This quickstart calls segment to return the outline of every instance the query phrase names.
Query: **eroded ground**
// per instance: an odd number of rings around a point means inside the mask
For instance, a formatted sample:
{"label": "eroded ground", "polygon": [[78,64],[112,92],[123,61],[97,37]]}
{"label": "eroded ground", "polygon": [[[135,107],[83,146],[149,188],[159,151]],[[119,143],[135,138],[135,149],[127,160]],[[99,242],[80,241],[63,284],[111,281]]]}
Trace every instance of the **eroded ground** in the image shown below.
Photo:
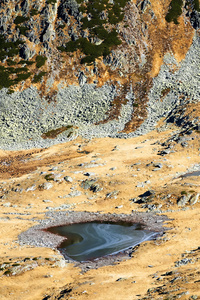
{"label": "eroded ground", "polygon": [[[65,144],[57,145],[47,149],[39,150],[12,152],[1,151],[0,156],[1,166],[0,233],[1,237],[0,248],[0,289],[1,299],[32,299],[36,300],[49,299],[113,299],[113,295],[117,299],[200,299],[199,285],[200,275],[200,245],[199,228],[200,202],[198,196],[200,189],[200,183],[199,176],[184,177],[183,174],[200,169],[199,160],[199,132],[194,130],[183,136],[176,142],[171,139],[180,129],[172,124],[160,124],[159,128],[145,136],[128,139],[112,139],[108,138],[89,140],[79,139]],[[67,212],[69,211],[80,211],[123,214],[129,214],[133,211],[154,213],[165,215],[170,219],[164,223],[166,227],[171,228],[156,240],[145,242],[133,251],[131,259],[115,262],[114,264],[93,269],[88,265],[87,272],[82,272],[81,268],[65,261],[56,249],[45,248],[19,244],[18,235],[22,232],[37,224],[39,220],[47,218],[46,212]]]}

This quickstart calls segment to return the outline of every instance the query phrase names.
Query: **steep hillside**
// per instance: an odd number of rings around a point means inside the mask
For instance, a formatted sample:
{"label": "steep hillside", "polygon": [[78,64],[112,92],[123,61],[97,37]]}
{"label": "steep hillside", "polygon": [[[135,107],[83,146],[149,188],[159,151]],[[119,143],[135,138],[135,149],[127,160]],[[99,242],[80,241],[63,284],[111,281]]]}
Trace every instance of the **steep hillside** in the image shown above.
{"label": "steep hillside", "polygon": [[[3,0],[0,5],[0,57],[1,61],[0,70],[0,103],[1,147],[6,149],[40,147],[71,139],[78,135],[90,137],[116,136],[120,133],[132,133],[139,134],[152,128],[157,120],[166,115],[166,110],[171,111],[176,103],[185,97],[189,101],[198,100],[198,93],[193,94],[193,88],[198,78],[199,40],[198,36],[199,18],[199,7],[197,1],[152,1],[133,1],[119,0],[114,2],[105,0],[101,2],[95,0],[89,1],[61,0],[33,1],[25,0],[21,1]],[[143,129],[139,128],[143,122]],[[181,81],[178,74],[182,76]]]}

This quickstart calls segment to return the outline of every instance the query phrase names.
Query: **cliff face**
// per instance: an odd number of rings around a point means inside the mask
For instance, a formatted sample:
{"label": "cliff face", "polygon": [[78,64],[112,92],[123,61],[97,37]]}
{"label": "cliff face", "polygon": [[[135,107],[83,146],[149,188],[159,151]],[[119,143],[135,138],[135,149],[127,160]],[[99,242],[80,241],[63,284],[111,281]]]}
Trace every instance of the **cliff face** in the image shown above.
{"label": "cliff face", "polygon": [[[181,7],[181,15],[177,17],[177,21],[167,22],[166,18],[173,1],[132,1],[120,0],[114,2],[105,0],[100,4],[94,0],[92,2],[71,0],[23,1],[5,0],[0,3],[0,35],[1,42],[0,57],[1,61],[0,72],[1,138],[1,144],[6,148],[24,143],[22,147],[37,146],[43,146],[44,140],[40,137],[46,133],[50,133],[45,137],[51,137],[51,131],[63,127],[59,136],[59,141],[70,138],[78,134],[85,136],[115,136],[120,132],[124,134],[135,132],[146,119],[149,128],[149,111],[155,106],[161,110],[152,122],[163,116],[167,105],[170,111],[173,107],[174,100],[178,100],[184,92],[188,95],[190,87],[181,87],[182,91],[177,90],[179,80],[176,75],[180,70],[188,72],[191,83],[195,80],[187,61],[195,61],[198,56],[198,9],[195,5],[196,1],[189,5],[187,0]],[[190,50],[190,56],[186,56],[189,50],[194,48],[197,50]],[[90,135],[88,131],[88,123],[90,127]],[[188,99],[194,101],[193,96]],[[52,138],[49,143],[53,143]]]}

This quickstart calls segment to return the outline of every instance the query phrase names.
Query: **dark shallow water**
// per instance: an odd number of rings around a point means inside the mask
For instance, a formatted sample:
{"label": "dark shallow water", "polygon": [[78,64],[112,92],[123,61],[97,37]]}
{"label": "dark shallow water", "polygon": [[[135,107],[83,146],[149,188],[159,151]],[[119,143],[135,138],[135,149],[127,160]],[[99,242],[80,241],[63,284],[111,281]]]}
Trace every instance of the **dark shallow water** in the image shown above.
{"label": "dark shallow water", "polygon": [[187,177],[196,176],[200,176],[200,170],[196,171],[195,171],[188,173],[187,173],[181,176],[183,177]]}
{"label": "dark shallow water", "polygon": [[49,228],[48,231],[66,237],[66,240],[59,246],[59,250],[66,256],[74,260],[79,261],[86,261],[112,254],[116,254],[119,252],[135,246],[146,240],[151,239],[158,234],[152,231],[142,230],[142,229],[140,224],[118,223],[110,223],[91,222],[87,223],[82,223],[56,227]]}

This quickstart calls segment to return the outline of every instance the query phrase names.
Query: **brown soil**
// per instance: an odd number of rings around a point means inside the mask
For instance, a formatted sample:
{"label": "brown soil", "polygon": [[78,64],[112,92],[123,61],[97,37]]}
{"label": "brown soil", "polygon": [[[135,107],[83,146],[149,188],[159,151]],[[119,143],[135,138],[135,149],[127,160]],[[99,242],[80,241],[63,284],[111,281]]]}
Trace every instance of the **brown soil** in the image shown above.
{"label": "brown soil", "polygon": [[[158,129],[144,136],[125,140],[108,138],[90,140],[78,139],[69,143],[57,145],[46,149],[23,151],[0,151],[1,166],[0,233],[1,238],[0,247],[0,261],[1,299],[32,299],[36,300],[47,299],[100,299],[111,300],[114,294],[115,299],[162,299],[178,299],[181,293],[181,299],[188,299],[192,296],[200,297],[199,282],[200,267],[199,262],[200,255],[199,224],[200,205],[199,201],[193,205],[178,206],[177,201],[183,192],[200,193],[200,187],[199,176],[180,178],[180,175],[190,171],[195,164],[199,164],[199,133],[194,131],[190,136],[187,148],[175,143],[172,152],[164,156],[158,155],[159,150],[163,150],[162,142],[170,139],[173,133],[178,128],[173,125],[167,125],[161,122]],[[158,215],[166,215],[169,220],[163,225],[171,230],[166,231],[164,235],[155,240],[142,243],[132,254],[129,260],[125,257],[116,261],[110,261],[111,265],[97,266],[92,270],[88,264],[83,269],[88,271],[83,273],[80,265],[68,262],[64,263],[62,256],[55,248],[40,247],[24,244],[19,244],[18,235],[39,223],[39,220],[50,218],[47,214],[55,211],[58,215],[60,211],[67,215],[70,211],[106,214],[127,214],[143,212],[154,213]],[[101,189],[97,192],[81,187],[83,180],[95,178]],[[40,188],[46,182],[45,175],[52,173],[62,175],[55,181],[47,182],[53,184],[53,188],[48,190]],[[142,203],[140,195],[149,190],[154,191],[153,196]],[[71,176],[74,181],[70,182],[61,179],[65,176]],[[158,163],[162,163],[161,169],[154,166]],[[82,195],[74,195],[73,191],[79,191]],[[88,177],[83,173],[93,173]],[[14,274],[13,268],[19,268]],[[68,206],[62,209],[63,204]]]}

